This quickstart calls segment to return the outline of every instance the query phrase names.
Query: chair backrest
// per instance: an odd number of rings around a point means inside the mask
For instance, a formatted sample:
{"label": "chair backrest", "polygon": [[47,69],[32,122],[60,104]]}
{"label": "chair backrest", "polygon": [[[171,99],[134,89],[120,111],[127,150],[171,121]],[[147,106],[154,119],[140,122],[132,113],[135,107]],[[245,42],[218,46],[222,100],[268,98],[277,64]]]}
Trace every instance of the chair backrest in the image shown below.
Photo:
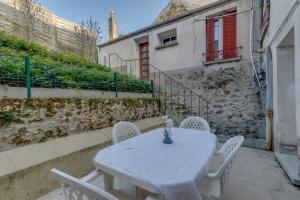
{"label": "chair backrest", "polygon": [[112,132],[113,139],[113,143],[115,144],[128,139],[136,136],[141,134],[140,130],[132,123],[123,121],[121,121],[114,125]]}
{"label": "chair backrest", "polygon": [[210,128],[208,122],[204,119],[200,117],[196,116],[190,116],[192,117],[188,117],[181,122],[180,124],[180,128],[194,129],[197,130],[208,132],[210,132]]}
{"label": "chair backrest", "polygon": [[226,180],[231,171],[232,165],[235,159],[237,153],[239,149],[244,141],[244,137],[242,136],[237,136],[230,138],[221,148],[221,149],[216,153],[223,157],[223,162],[220,166],[218,170],[214,173],[208,173],[208,177],[215,178],[220,178],[222,190],[223,190],[225,183]]}
{"label": "chair backrest", "polygon": [[54,175],[57,180],[61,183],[64,195],[66,200],[118,200],[118,199],[110,194],[99,188],[95,186],[76,178],[62,172],[56,169],[51,169],[52,174]]}

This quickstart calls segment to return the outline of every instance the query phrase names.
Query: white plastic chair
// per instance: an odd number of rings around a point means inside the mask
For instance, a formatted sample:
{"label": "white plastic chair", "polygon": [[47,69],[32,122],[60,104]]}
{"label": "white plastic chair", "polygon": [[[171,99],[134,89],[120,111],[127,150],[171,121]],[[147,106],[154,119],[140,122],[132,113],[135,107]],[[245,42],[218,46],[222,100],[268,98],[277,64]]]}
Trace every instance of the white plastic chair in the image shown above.
{"label": "white plastic chair", "polygon": [[54,175],[57,180],[61,183],[64,195],[66,200],[118,200],[118,198],[103,190],[95,186],[90,184],[83,180],[75,178],[56,169],[51,169],[52,174]]}
{"label": "white plastic chair", "polygon": [[[125,121],[122,121],[115,124],[112,131],[112,135],[113,143],[115,144],[123,141],[136,136],[140,135],[141,133],[140,131],[133,123]],[[124,184],[125,180],[115,177],[114,180],[115,184],[117,189],[120,189],[121,185]],[[139,189],[137,187],[136,189],[136,193],[138,193]]]}
{"label": "white plastic chair", "polygon": [[141,134],[140,130],[132,123],[124,121],[121,121],[114,125],[112,132],[113,139],[113,143],[115,144],[133,137],[137,136]]}
{"label": "white plastic chair", "polygon": [[[113,189],[109,191],[109,193],[96,186],[89,183],[91,181],[100,176],[102,172],[95,170],[86,176],[80,179],[71,176],[59,170],[55,169],[51,169],[50,171],[61,184],[65,198],[67,200],[123,200],[135,200],[137,199],[125,193],[118,190]],[[159,200],[158,196],[153,194],[149,194],[144,200]]]}
{"label": "white plastic chair", "polygon": [[180,124],[180,128],[193,129],[201,131],[210,132],[210,128],[208,122],[204,119],[200,117],[196,116],[192,116],[184,119]]}
{"label": "white plastic chair", "polygon": [[200,193],[210,199],[218,199],[220,198],[222,194],[224,189],[225,183],[231,171],[232,165],[235,159],[235,157],[244,140],[244,136],[235,136],[227,141],[220,149],[221,150],[217,151],[215,155],[212,163],[210,167],[209,172],[206,176],[204,180],[200,182],[199,189]]}

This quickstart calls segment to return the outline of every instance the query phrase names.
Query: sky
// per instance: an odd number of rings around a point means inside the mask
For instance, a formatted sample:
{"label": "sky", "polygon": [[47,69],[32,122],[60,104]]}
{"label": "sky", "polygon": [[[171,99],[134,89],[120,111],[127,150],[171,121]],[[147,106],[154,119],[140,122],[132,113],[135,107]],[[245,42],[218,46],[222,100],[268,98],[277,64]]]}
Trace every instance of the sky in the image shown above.
{"label": "sky", "polygon": [[99,22],[101,27],[103,31],[103,41],[106,41],[108,36],[108,18],[110,10],[114,10],[116,15],[118,26],[119,31],[123,34],[129,33],[136,30],[144,27],[150,25],[159,14],[162,9],[167,5],[170,0],[35,0],[38,2],[44,7],[53,11],[57,15],[77,23],[87,19],[91,16]]}

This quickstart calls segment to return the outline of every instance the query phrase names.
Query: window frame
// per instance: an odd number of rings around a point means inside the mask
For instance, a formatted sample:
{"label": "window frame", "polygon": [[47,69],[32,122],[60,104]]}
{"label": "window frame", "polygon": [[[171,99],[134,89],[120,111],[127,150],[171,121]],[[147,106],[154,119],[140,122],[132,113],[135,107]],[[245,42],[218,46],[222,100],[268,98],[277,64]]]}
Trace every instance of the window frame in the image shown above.
{"label": "window frame", "polygon": [[[165,36],[167,37],[162,37],[160,41],[160,46],[166,46],[174,44],[178,43],[177,42],[177,35],[173,34],[175,35]],[[165,40],[169,40],[168,42],[164,42]]]}
{"label": "window frame", "polygon": [[[205,55],[205,59],[204,57],[205,62],[211,62],[224,60],[228,59],[232,59],[238,57],[238,53],[236,53],[237,55],[230,57],[230,52],[233,52],[238,50],[233,50],[238,48],[237,45],[237,36],[236,29],[237,31],[236,14],[236,9],[232,10],[228,11],[224,11],[213,16],[207,17],[206,24],[206,52],[202,54]],[[225,32],[228,27],[228,18],[226,14],[231,14],[232,12],[235,17],[234,18],[234,28],[232,25],[234,32],[235,30],[234,40],[231,40],[235,42],[234,49],[232,49],[227,47],[228,45],[228,39],[233,37],[224,37],[229,35]]]}
{"label": "window frame", "polygon": [[178,39],[177,32],[177,28],[174,28],[163,32],[158,33],[157,36],[158,41],[157,39],[158,46],[156,46],[156,49],[160,49],[162,48],[169,47],[173,46],[178,45]]}

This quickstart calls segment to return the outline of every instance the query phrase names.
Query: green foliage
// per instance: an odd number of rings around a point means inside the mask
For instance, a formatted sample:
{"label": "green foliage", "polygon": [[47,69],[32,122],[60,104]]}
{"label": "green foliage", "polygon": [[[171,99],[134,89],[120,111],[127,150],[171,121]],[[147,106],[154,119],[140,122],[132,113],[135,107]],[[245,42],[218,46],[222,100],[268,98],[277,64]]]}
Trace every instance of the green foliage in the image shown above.
{"label": "green foliage", "polygon": [[9,124],[15,120],[15,116],[13,112],[8,111],[6,112],[0,112],[0,127],[5,125]]}
{"label": "green foliage", "polygon": [[[49,51],[45,48],[34,43],[29,43],[23,40],[10,36],[0,31],[0,84],[4,84],[18,87],[26,85],[26,80],[24,64],[23,62],[24,56],[29,55],[30,59],[32,82],[33,87],[58,88],[72,88],[87,89],[110,90],[114,90],[113,77],[113,71],[110,69],[88,61],[81,57]],[[149,92],[150,88],[150,83],[141,80],[131,79],[125,75],[118,74],[119,91],[140,92]]]}

